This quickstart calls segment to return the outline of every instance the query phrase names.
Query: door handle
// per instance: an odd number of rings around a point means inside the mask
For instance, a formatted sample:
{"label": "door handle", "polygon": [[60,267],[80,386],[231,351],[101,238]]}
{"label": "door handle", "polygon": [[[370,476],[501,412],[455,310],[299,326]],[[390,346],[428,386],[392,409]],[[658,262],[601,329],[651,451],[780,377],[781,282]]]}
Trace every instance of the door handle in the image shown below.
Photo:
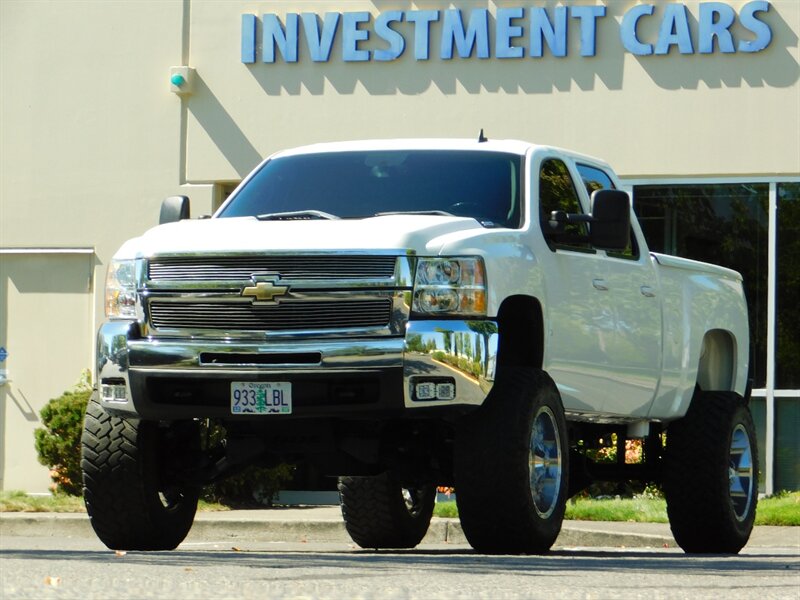
{"label": "door handle", "polygon": [[649,286],[644,285],[640,287],[641,294],[646,297],[647,297],[651,298],[656,296],[656,292],[655,289]]}
{"label": "door handle", "polygon": [[599,279],[593,279],[592,282],[593,287],[598,290],[603,291],[608,291],[609,289],[607,284],[605,280],[601,279],[597,278]]}

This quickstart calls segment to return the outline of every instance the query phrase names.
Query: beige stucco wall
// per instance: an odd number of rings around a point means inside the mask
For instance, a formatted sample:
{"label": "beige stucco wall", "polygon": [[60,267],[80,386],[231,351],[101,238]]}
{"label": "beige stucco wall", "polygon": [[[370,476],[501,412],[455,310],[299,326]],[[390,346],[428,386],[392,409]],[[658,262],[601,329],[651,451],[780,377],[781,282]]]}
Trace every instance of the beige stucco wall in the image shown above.
{"label": "beige stucco wall", "polygon": [[[74,384],[84,369],[91,368],[96,314],[102,315],[102,289],[107,261],[123,239],[137,234],[156,222],[161,198],[179,189],[180,100],[168,91],[168,66],[182,62],[182,4],[178,2],[51,2],[4,0],[0,3],[0,273],[0,324],[0,346],[8,348],[9,358],[4,365],[12,382],[0,388],[3,417],[0,439],[3,449],[0,477],[4,488],[47,491],[47,469],[35,460],[32,430],[39,426],[39,412],[46,402]],[[2,248],[68,247],[95,248],[95,255],[3,254]],[[98,284],[88,288],[89,275]]]}
{"label": "beige stucco wall", "polygon": [[[800,174],[800,4],[795,0],[774,0],[766,20],[774,32],[771,47],[757,54],[637,56],[622,51],[617,20],[637,1],[607,0],[608,16],[599,23],[597,57],[579,57],[575,25],[571,25],[569,57],[532,59],[438,59],[439,28],[433,27],[430,61],[414,61],[409,36],[405,56],[391,63],[343,63],[339,30],[329,63],[312,63],[302,46],[297,64],[241,63],[241,14],[367,10],[373,14],[394,9],[444,9],[445,3],[431,1],[216,1],[109,2],[102,0],[1,0],[0,13],[0,250],[43,247],[94,248],[88,260],[93,285],[80,293],[63,273],[80,269],[66,257],[45,259],[0,253],[3,264],[0,345],[8,347],[12,382],[3,388],[3,485],[42,491],[47,486],[46,470],[33,461],[31,432],[46,401],[72,385],[92,360],[92,338],[102,316],[102,285],[108,261],[121,242],[156,224],[161,198],[184,191],[192,197],[194,214],[208,213],[220,189],[211,183],[239,181],[264,155],[281,148],[317,141],[398,136],[476,136],[482,127],[490,138],[510,137],[567,147],[605,158],[627,177],[763,176]],[[169,69],[176,64],[196,68],[195,92],[184,99],[169,90]],[[501,0],[496,3],[459,1],[452,4],[461,9],[556,5],[551,1]],[[30,272],[40,285],[15,286],[21,272]],[[642,36],[652,36],[655,25],[643,25]],[[696,19],[698,1],[685,1]],[[727,0],[738,12],[745,0]],[[30,482],[17,476],[30,470]],[[23,462],[9,464],[11,453]]]}
{"label": "beige stucco wall", "polygon": [[[776,0],[763,19],[773,30],[773,41],[765,51],[749,54],[678,55],[638,57],[623,51],[617,22],[636,1],[608,1],[608,15],[597,24],[597,57],[579,56],[577,27],[571,23],[569,56],[514,59],[438,59],[439,29],[432,27],[430,61],[416,61],[409,47],[401,58],[389,63],[343,63],[338,37],[328,63],[312,63],[301,39],[297,63],[240,63],[240,14],[274,12],[284,20],[285,12],[368,11],[375,14],[393,9],[445,8],[445,3],[365,2],[198,2],[191,5],[191,62],[200,79],[198,92],[189,100],[189,178],[200,181],[240,178],[264,155],[279,148],[316,141],[360,137],[441,136],[473,137],[483,127],[491,138],[510,137],[563,146],[605,158],[625,177],[798,173],[800,169],[800,49],[800,4],[794,0]],[[655,37],[658,17],[641,20],[640,35],[644,39]],[[499,6],[551,6],[556,3],[507,1]],[[462,10],[496,5],[488,2],[454,2]],[[693,19],[699,14],[698,1],[685,2]],[[727,3],[739,12],[746,1],[733,0]],[[364,43],[363,48],[378,48],[381,43]],[[743,31],[734,28],[734,34],[745,39]],[[407,47],[413,43],[407,27]]]}

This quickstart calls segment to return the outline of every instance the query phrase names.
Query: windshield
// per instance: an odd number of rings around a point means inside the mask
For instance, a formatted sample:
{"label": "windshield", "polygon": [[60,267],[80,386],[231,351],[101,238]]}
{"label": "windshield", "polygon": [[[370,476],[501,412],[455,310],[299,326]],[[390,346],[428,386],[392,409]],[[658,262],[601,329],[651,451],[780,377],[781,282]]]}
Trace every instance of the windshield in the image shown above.
{"label": "windshield", "polygon": [[365,218],[384,213],[412,213],[447,214],[474,218],[487,227],[520,227],[520,156],[506,153],[475,151],[412,150],[408,151],[355,151],[288,156],[268,161],[217,216],[222,217],[256,216],[281,218],[281,214],[321,214],[342,218]]}

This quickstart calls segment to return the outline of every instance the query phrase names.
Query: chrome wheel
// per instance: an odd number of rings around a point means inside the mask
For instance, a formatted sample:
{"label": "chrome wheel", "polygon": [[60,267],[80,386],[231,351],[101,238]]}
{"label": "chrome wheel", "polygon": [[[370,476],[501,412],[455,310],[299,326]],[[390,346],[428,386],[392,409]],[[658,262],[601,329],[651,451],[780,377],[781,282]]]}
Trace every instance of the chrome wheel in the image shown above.
{"label": "chrome wheel", "polygon": [[732,433],[729,457],[729,466],[728,471],[730,496],[736,518],[742,522],[748,514],[754,491],[754,471],[750,441],[747,431],[742,424],[738,424]]}
{"label": "chrome wheel", "polygon": [[415,488],[402,488],[402,495],[405,506],[411,516],[417,516],[423,510],[424,504],[424,498],[425,494],[423,490]]}
{"label": "chrome wheel", "polygon": [[530,487],[535,509],[541,518],[548,518],[558,505],[559,493],[561,488],[562,468],[562,456],[561,443],[554,414],[548,407],[542,406],[537,413],[533,423],[530,443],[529,458],[529,467]]}

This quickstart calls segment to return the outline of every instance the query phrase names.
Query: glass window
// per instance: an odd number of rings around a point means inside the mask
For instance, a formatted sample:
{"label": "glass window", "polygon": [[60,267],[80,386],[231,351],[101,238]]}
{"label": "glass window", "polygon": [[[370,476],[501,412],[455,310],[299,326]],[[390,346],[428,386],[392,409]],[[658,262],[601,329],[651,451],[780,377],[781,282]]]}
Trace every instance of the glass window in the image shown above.
{"label": "glass window", "polygon": [[753,396],[750,401],[749,406],[753,419],[756,432],[756,442],[758,458],[759,474],[759,493],[766,493],[766,398]]}
{"label": "glass window", "polygon": [[737,270],[743,275],[745,292],[748,305],[751,342],[751,376],[757,389],[766,386],[767,261],[768,251],[768,184],[710,184],[706,185],[656,185],[636,186],[634,190],[634,207],[648,244],[651,250],[716,264]]}
{"label": "glass window", "polygon": [[775,490],[800,490],[800,434],[800,397],[793,398],[775,398],[775,405]]}
{"label": "glass window", "polygon": [[577,168],[581,176],[589,197],[595,190],[606,189],[615,189],[614,185],[607,173],[601,169],[591,166],[583,164],[578,164]]}
{"label": "glass window", "polygon": [[546,238],[557,246],[582,249],[591,249],[588,240],[588,229],[586,223],[575,223],[567,224],[563,232],[558,234],[550,233],[549,221],[552,211],[561,211],[572,214],[583,214],[584,212],[580,204],[579,197],[567,167],[563,161],[556,159],[547,159],[542,162],[540,170],[539,185],[540,216],[542,228]]}
{"label": "glass window", "polygon": [[521,156],[513,154],[481,151],[400,150],[396,151],[365,151],[331,152],[280,157],[265,164],[220,213],[220,217],[252,216],[295,211],[320,211],[344,218],[364,218],[387,212],[439,212],[474,218],[487,227],[496,226],[518,228],[520,224],[520,190]]}
{"label": "glass window", "polygon": [[[589,196],[595,191],[605,189],[616,189],[612,181],[606,172],[601,169],[591,166],[579,163],[577,167]],[[632,259],[635,260],[639,258],[639,250],[634,231],[631,228],[629,244],[626,249],[622,251],[607,251],[607,255],[614,258]]]}
{"label": "glass window", "polygon": [[776,289],[777,309],[776,356],[776,388],[800,389],[800,370],[797,366],[797,362],[800,357],[800,183],[780,183],[777,187],[778,198],[777,227],[777,285]]}

